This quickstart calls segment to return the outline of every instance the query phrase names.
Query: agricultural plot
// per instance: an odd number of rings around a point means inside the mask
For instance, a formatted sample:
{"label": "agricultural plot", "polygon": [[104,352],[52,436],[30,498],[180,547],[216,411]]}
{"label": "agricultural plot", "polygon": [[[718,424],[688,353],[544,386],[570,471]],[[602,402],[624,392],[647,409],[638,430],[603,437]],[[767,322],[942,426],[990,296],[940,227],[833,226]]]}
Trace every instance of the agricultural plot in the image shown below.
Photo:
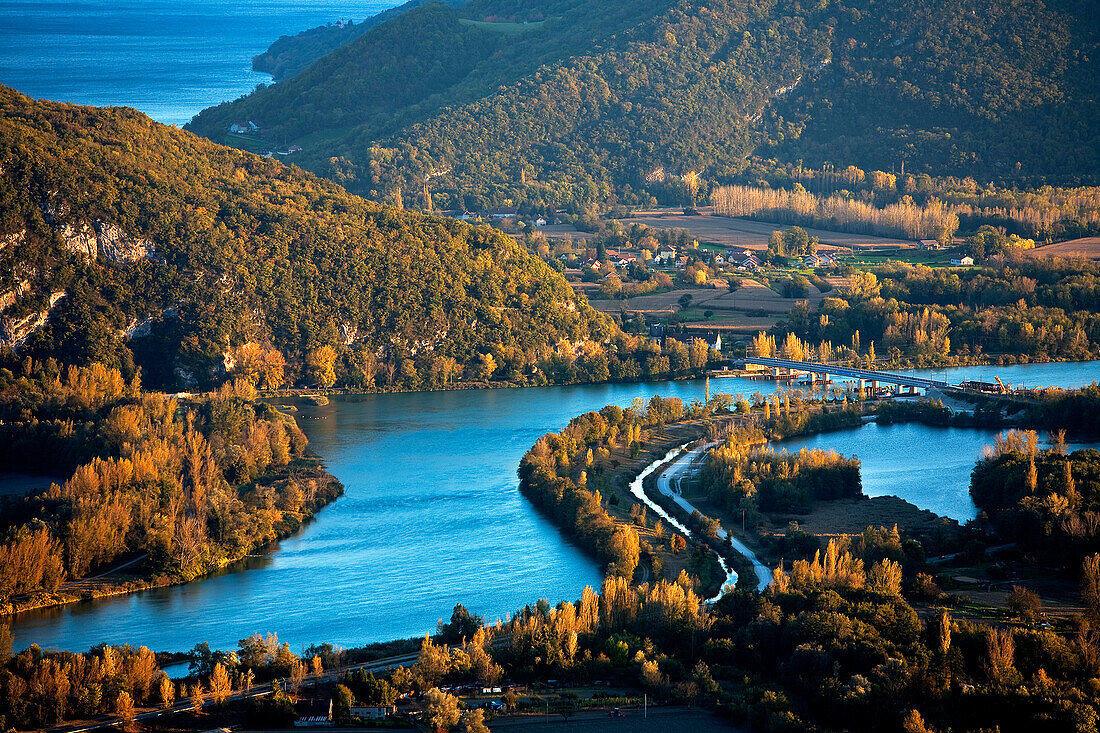
{"label": "agricultural plot", "polygon": [[1040,257],[1055,257],[1064,258],[1081,257],[1091,259],[1100,259],[1100,237],[1087,237],[1038,247],[1029,252],[1030,255]]}
{"label": "agricultural plot", "polygon": [[[624,225],[639,223],[657,229],[687,229],[702,243],[711,243],[735,249],[766,249],[772,231],[786,229],[787,225],[743,219],[722,217],[706,214],[687,216],[680,214],[660,214],[656,215],[642,215],[622,220]],[[823,251],[841,248],[915,248],[915,242],[876,236],[835,232],[811,228],[805,228],[808,233],[819,238]]]}

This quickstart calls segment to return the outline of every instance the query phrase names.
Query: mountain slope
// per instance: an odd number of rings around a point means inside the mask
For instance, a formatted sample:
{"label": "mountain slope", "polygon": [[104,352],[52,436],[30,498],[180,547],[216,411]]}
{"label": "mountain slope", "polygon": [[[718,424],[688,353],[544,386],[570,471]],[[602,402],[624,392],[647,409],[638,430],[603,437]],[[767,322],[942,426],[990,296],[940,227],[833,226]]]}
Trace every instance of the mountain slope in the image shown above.
{"label": "mountain slope", "polygon": [[[679,184],[667,175],[701,170],[711,182],[733,181],[757,161],[851,164],[945,175],[968,175],[1012,183],[1092,183],[1099,169],[1097,25],[1091,4],[1082,0],[1016,0],[1010,4],[979,0],[766,0],[684,0],[632,3],[614,13],[597,0],[474,0],[458,10],[429,5],[382,24],[293,78],[197,116],[190,128],[219,141],[232,121],[254,119],[271,141],[297,141],[305,148],[300,164],[375,199],[390,196],[397,187],[420,192],[426,179],[437,207],[512,202],[534,208],[613,200],[641,203],[680,196]],[[394,81],[385,74],[405,69],[428,71],[400,78],[408,88],[383,98],[368,90]],[[375,61],[396,51],[401,63],[386,70]],[[449,55],[448,42],[474,52]]]}
{"label": "mountain slope", "polygon": [[373,27],[430,2],[439,2],[456,7],[464,4],[467,0],[410,0],[404,4],[385,10],[358,23],[324,25],[302,31],[294,36],[283,36],[273,42],[265,52],[253,58],[253,70],[271,74],[276,81],[292,77],[323,57],[340,47],[358,38]]}
{"label": "mountain slope", "polygon": [[618,333],[612,323],[579,300],[561,277],[510,239],[488,228],[398,210],[358,199],[336,185],[274,161],[219,146],[126,109],[101,109],[35,101],[0,86],[0,336],[9,356],[56,357],[67,363],[104,362],[128,370],[141,365],[147,384],[210,386],[232,369],[268,382],[340,383],[414,388],[440,385],[463,376],[527,383],[560,340],[575,346]]}

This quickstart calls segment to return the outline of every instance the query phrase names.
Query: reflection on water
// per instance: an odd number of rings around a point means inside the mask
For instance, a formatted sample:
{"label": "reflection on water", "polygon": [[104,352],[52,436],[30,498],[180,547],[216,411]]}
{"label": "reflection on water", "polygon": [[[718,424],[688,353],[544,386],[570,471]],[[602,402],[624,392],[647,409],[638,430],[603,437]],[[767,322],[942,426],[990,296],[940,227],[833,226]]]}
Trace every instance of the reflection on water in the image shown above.
{"label": "reflection on water", "polygon": [[[493,620],[543,596],[553,601],[577,598],[585,585],[599,585],[601,569],[538,514],[518,492],[516,470],[523,453],[545,432],[561,430],[571,417],[610,403],[622,405],[657,394],[690,400],[703,397],[702,381],[379,395],[334,400],[326,406],[302,405],[296,415],[311,444],[346,487],[346,494],[271,554],[194,583],[21,615],[12,624],[17,648],[36,642],[48,648],[84,649],[101,642],[144,644],[156,650],[185,650],[202,641],[224,649],[253,633],[275,631],[294,648],[325,641],[346,646],[422,634],[448,615],[456,601]],[[962,520],[974,515],[966,490],[969,471],[992,432],[907,426],[873,426],[787,443],[831,448],[861,457],[865,491],[871,495],[898,494],[922,507]],[[1073,387],[1096,379],[1096,364],[1041,365],[1047,383]],[[723,379],[710,381],[712,392],[774,392],[773,384]],[[1002,380],[1017,381],[1017,372],[1034,375],[1039,366],[997,368]]]}
{"label": "reflection on water", "polygon": [[964,522],[976,516],[976,509],[969,495],[970,474],[984,446],[992,443],[998,431],[957,428],[941,428],[915,424],[880,425],[871,423],[859,428],[790,439],[776,443],[775,448],[796,451],[802,448],[833,450],[845,455],[855,455],[860,459],[863,490],[867,496],[895,495],[921,508]]}

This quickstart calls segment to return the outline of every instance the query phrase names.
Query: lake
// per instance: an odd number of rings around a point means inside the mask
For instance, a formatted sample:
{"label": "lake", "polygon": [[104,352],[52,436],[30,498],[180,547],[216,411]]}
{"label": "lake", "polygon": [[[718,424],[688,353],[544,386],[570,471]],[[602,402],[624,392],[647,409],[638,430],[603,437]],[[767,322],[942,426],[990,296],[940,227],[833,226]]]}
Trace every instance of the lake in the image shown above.
{"label": "lake", "polygon": [[[254,632],[275,631],[295,649],[324,640],[345,646],[424,634],[459,601],[492,620],[544,597],[552,602],[578,598],[585,585],[599,585],[602,571],[519,494],[516,470],[523,454],[543,433],[560,430],[572,417],[612,402],[624,406],[656,394],[689,400],[703,396],[702,380],[657,383],[376,395],[334,400],[327,406],[302,406],[296,416],[315,450],[346,487],[346,495],[320,512],[317,519],[271,552],[211,578],[186,585],[19,615],[12,625],[17,648],[36,642],[48,648],[82,650],[101,642],[144,644],[158,650],[185,650],[202,641],[227,649]],[[945,515],[966,519],[969,472],[993,433],[902,425],[869,427],[805,439],[847,453],[857,453],[864,463],[864,489],[870,495],[895,494]],[[995,368],[1004,380],[1078,387],[1097,378],[1096,362]],[[712,392],[772,392],[774,384],[722,378],[711,382]],[[981,370],[952,370],[952,380],[980,374]]]}
{"label": "lake", "polygon": [[251,60],[277,38],[341,19],[361,20],[398,4],[401,0],[317,0],[255,0],[239,3],[204,0],[87,0],[79,2],[56,0],[0,0],[0,82],[32,97],[99,106],[130,106],[162,123],[180,125],[203,109],[251,92],[257,84],[271,81],[269,75],[252,71]]}

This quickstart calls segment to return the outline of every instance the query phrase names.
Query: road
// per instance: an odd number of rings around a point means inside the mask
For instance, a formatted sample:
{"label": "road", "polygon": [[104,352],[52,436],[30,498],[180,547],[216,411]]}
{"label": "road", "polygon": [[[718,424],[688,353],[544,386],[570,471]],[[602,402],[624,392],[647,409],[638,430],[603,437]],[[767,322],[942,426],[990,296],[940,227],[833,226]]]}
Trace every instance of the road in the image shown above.
{"label": "road", "polygon": [[739,731],[743,730],[707,711],[681,706],[651,707],[646,711],[635,708],[623,709],[624,717],[609,717],[607,710],[587,710],[576,713],[565,722],[559,714],[506,716],[495,719],[488,724],[492,731],[519,730],[534,730],[567,733],[601,733],[605,731],[622,731],[626,733],[667,733],[671,731],[691,731],[695,733],[709,733],[713,731]]}
{"label": "road", "polygon": [[[657,478],[657,487],[660,492],[671,499],[690,516],[697,509],[681,495],[680,486],[683,479],[698,470],[708,450],[718,444],[712,442],[699,445],[687,451],[679,458],[668,466]],[[760,562],[753,551],[736,538],[729,535],[725,529],[718,529],[718,539],[726,540],[728,535],[731,544],[736,551],[744,556],[752,563],[757,579],[757,589],[763,591],[771,581],[771,570]]]}

